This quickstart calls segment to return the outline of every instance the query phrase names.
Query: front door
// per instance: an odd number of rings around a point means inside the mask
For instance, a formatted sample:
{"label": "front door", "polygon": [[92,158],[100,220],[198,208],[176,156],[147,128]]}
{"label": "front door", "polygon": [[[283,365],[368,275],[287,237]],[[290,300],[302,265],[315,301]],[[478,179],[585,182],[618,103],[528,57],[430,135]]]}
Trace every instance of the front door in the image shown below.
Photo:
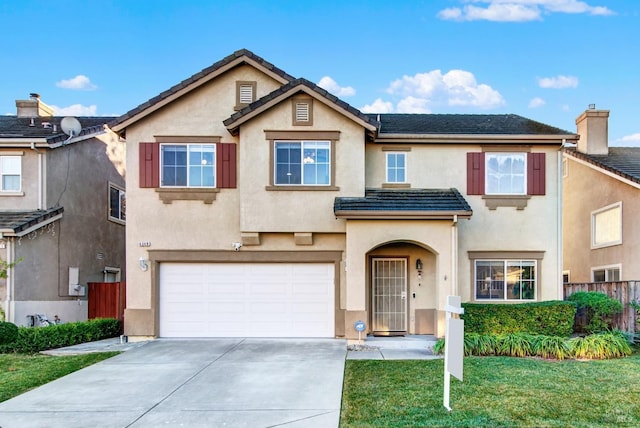
{"label": "front door", "polygon": [[372,325],[374,334],[406,334],[407,327],[407,258],[372,258]]}

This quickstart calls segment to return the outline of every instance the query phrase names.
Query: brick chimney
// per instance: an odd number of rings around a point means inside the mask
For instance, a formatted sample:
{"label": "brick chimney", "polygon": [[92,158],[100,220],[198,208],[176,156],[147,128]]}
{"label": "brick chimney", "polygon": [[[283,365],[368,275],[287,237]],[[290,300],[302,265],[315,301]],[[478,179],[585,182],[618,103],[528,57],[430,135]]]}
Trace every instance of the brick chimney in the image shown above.
{"label": "brick chimney", "polygon": [[609,110],[597,110],[593,104],[576,119],[577,132],[580,136],[577,145],[577,149],[579,152],[591,155],[608,155],[608,124]]}
{"label": "brick chimney", "polygon": [[54,112],[52,108],[40,100],[40,95],[36,93],[30,93],[30,100],[16,100],[17,117],[27,117],[31,118],[40,117],[52,117]]}

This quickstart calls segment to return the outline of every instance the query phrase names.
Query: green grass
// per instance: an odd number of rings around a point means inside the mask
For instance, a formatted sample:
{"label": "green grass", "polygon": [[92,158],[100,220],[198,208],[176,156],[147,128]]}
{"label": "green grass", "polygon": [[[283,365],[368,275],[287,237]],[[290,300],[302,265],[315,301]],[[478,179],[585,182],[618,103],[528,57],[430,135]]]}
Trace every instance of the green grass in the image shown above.
{"label": "green grass", "polygon": [[597,361],[553,361],[530,358],[492,357],[466,357],[464,361],[464,383],[452,377],[450,401],[452,413],[443,408],[443,360],[416,360],[394,361],[368,360],[346,360],[341,419],[341,427],[420,427],[424,426],[533,427],[567,427],[640,426],[640,355],[635,354],[627,358]]}
{"label": "green grass", "polygon": [[21,394],[29,390],[52,381],[73,372],[118,354],[120,352],[105,352],[71,356],[50,356],[38,354],[33,355],[17,354],[0,354],[0,402],[4,401]]}

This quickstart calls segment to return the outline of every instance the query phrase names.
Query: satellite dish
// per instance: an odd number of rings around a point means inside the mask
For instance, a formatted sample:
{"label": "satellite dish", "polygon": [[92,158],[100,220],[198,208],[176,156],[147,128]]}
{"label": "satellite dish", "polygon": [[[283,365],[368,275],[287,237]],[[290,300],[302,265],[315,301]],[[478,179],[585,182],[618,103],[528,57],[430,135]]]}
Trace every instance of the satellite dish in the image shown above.
{"label": "satellite dish", "polygon": [[79,135],[81,130],[81,125],[79,121],[74,117],[65,117],[61,120],[60,124],[62,131],[71,138]]}

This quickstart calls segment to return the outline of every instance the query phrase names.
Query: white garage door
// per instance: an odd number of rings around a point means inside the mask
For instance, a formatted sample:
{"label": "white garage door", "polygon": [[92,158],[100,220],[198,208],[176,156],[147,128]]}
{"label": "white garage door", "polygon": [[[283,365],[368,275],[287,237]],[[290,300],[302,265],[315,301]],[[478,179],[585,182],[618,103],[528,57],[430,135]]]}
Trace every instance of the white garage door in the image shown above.
{"label": "white garage door", "polygon": [[334,337],[334,265],[317,263],[160,263],[159,319],[160,336],[165,337]]}

